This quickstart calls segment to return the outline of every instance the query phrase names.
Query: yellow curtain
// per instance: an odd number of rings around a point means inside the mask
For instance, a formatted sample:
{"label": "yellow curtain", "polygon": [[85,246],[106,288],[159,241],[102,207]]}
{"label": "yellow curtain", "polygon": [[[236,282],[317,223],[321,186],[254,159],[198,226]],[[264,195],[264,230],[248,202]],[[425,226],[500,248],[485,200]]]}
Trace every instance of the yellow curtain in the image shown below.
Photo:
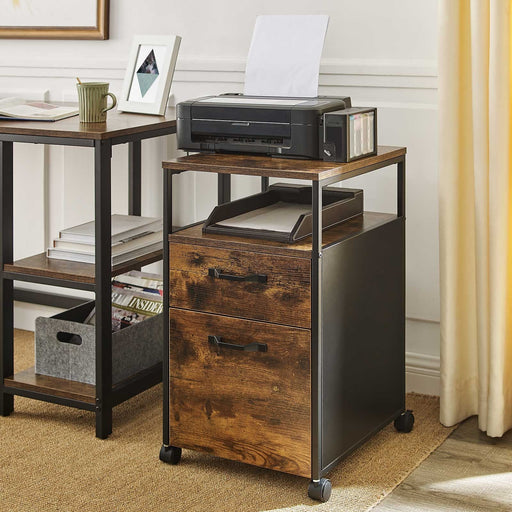
{"label": "yellow curtain", "polygon": [[471,415],[478,415],[480,429],[495,437],[500,436],[512,426],[512,171],[511,45],[511,0],[440,0],[439,93],[440,141],[440,260],[441,294],[441,422],[446,425],[452,425]]}

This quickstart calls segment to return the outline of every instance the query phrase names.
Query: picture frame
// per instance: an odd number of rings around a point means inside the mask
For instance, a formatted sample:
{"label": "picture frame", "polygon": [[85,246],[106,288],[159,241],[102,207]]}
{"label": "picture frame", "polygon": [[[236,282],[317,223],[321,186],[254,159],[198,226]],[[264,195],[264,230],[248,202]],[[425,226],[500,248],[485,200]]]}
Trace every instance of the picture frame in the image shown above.
{"label": "picture frame", "polygon": [[123,84],[122,94],[118,101],[118,110],[126,112],[163,115],[166,108],[181,40],[181,36],[171,35],[144,35],[134,37]]}
{"label": "picture frame", "polygon": [[0,0],[0,38],[21,39],[80,39],[105,40],[109,38],[109,0],[68,0],[64,3],[60,0],[10,0]]}

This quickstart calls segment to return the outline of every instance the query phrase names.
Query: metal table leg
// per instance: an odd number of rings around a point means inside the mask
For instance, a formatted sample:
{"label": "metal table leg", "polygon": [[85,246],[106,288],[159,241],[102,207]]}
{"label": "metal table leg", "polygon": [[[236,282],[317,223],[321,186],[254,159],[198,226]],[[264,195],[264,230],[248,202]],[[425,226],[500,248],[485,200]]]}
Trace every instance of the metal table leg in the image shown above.
{"label": "metal table leg", "polygon": [[128,202],[128,211],[130,215],[141,215],[141,141],[139,140],[129,143],[129,172],[128,191],[129,195]]}
{"label": "metal table leg", "polygon": [[405,186],[405,157],[401,157],[403,158],[397,164],[397,217],[405,217],[405,197],[406,193]]}
{"label": "metal table leg", "polygon": [[218,204],[220,205],[230,201],[231,199],[231,174],[222,174],[218,173]]}
{"label": "metal table leg", "polygon": [[163,246],[163,272],[164,288],[166,292],[163,297],[163,402],[163,443],[164,447],[169,446],[170,440],[169,415],[170,410],[169,405],[170,398],[169,381],[170,377],[169,372],[169,363],[170,359],[169,346],[169,290],[168,286],[169,280],[169,269],[170,253],[168,235],[172,230],[172,179],[173,175],[170,171],[163,169],[163,203],[164,207],[163,228],[164,237]]}
{"label": "metal table leg", "polygon": [[322,501],[327,501],[331,493],[331,484],[329,480],[322,477],[323,464],[322,459],[322,407],[323,355],[322,310],[322,197],[323,183],[319,181],[312,181],[312,273],[311,348],[311,414],[312,418],[311,433],[311,481],[307,492],[311,498]]}
{"label": "metal table leg", "polygon": [[170,245],[168,239],[168,234],[172,233],[172,180],[173,174],[164,168],[163,173],[163,191],[164,217],[163,221],[164,225],[164,241],[163,260],[164,269],[163,273],[164,285],[163,310],[163,379],[163,443],[160,451],[159,458],[164,462],[172,464],[176,464],[181,460],[182,448],[170,445],[170,380],[169,363],[170,359],[169,342],[169,279]]}
{"label": "metal table leg", "polygon": [[4,378],[13,375],[14,371],[13,348],[13,280],[3,278],[3,272],[4,264],[13,262],[13,143],[2,141],[0,145],[0,210],[2,231],[0,238],[0,273],[0,326],[1,332],[0,369],[0,414],[7,417],[14,409],[14,396],[3,392]]}
{"label": "metal table leg", "polygon": [[107,438],[112,431],[112,330],[111,307],[111,161],[112,148],[110,141],[96,141],[95,146],[95,258],[96,328],[95,332],[96,338],[96,436],[103,439]]}

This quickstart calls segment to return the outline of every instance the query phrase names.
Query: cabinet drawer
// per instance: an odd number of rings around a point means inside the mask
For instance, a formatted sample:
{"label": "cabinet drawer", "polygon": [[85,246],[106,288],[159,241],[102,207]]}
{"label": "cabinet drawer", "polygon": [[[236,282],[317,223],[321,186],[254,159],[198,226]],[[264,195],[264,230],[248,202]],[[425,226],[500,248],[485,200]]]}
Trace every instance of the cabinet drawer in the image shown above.
{"label": "cabinet drawer", "polygon": [[311,265],[309,259],[305,259],[177,243],[170,243],[170,305],[175,307],[221,314],[307,328],[310,328],[311,288]]}
{"label": "cabinet drawer", "polygon": [[[177,446],[197,450],[259,466],[307,477],[311,475],[310,452],[311,448],[310,385],[310,334],[308,330],[170,308],[170,417],[171,443]],[[258,344],[255,348],[265,345],[267,351],[245,351],[213,344],[210,336],[215,336],[223,343],[238,345]]]}

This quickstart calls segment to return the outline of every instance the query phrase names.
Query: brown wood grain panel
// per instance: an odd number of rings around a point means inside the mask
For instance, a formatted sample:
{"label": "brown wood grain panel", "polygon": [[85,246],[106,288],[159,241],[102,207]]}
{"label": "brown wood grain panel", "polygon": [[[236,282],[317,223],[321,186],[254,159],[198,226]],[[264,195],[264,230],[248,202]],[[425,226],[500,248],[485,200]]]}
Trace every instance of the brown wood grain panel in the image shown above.
{"label": "brown wood grain panel", "polygon": [[[64,260],[47,258],[46,253],[39,254],[18,260],[11,264],[4,264],[4,270],[10,272],[60,279],[83,283],[94,283],[95,279],[95,265]],[[162,259],[162,251],[158,250],[150,253],[148,255],[133,259],[126,263],[118,264],[112,268],[112,274],[115,275],[158,261]]]}
{"label": "brown wood grain panel", "polygon": [[379,146],[377,155],[364,158],[349,163],[325,162],[321,160],[314,160],[279,158],[264,156],[236,154],[216,154],[198,153],[163,162],[163,168],[175,171],[193,171],[262,176],[298,179],[315,180],[351,173],[358,169],[382,163],[384,168],[386,161],[405,155],[406,151],[405,147]]}
{"label": "brown wood grain panel", "polygon": [[93,404],[95,403],[95,386],[74,381],[44,375],[36,374],[34,367],[30,368],[17,373],[13,376],[4,379],[4,386],[14,388],[45,393],[55,396],[77,400]]}
{"label": "brown wood grain panel", "polygon": [[[222,314],[308,328],[310,326],[311,282],[310,260],[216,248],[207,248],[198,245],[172,244],[170,260],[170,305],[176,307]],[[216,268],[227,274],[238,276],[261,274],[267,276],[267,283],[249,282],[237,282],[210,277],[208,273],[208,268]]]}
{"label": "brown wood grain panel", "polygon": [[[131,135],[157,129],[170,129],[169,133],[174,133],[176,126],[174,111],[168,111],[166,115],[162,116],[126,113],[114,109],[108,112],[106,123],[80,123],[78,116],[68,118],[53,122],[4,120],[0,120],[0,133],[18,135],[49,136],[56,137],[101,140],[126,135]],[[70,102],[51,102],[57,105],[70,105]]]}
{"label": "brown wood grain panel", "polygon": [[[226,458],[310,478],[311,423],[310,400],[311,385],[310,366],[310,332],[307,330],[170,308],[170,390],[171,396],[170,411],[171,443],[177,446],[203,451]],[[255,342],[268,344],[268,352],[245,352],[222,348],[218,350],[208,343],[208,335],[222,336],[222,341],[246,345]]]}
{"label": "brown wood grain panel", "polygon": [[[311,236],[292,244],[283,243],[270,240],[258,239],[246,237],[231,236],[202,233],[202,223],[194,226],[176,232],[169,236],[169,241],[175,243],[189,243],[211,247],[217,247],[227,249],[234,249],[250,251],[258,253],[267,253],[307,259],[311,258]],[[336,243],[369,230],[396,219],[396,215],[384,213],[364,212],[364,214],[353,218],[341,224],[323,231],[323,247]]]}

